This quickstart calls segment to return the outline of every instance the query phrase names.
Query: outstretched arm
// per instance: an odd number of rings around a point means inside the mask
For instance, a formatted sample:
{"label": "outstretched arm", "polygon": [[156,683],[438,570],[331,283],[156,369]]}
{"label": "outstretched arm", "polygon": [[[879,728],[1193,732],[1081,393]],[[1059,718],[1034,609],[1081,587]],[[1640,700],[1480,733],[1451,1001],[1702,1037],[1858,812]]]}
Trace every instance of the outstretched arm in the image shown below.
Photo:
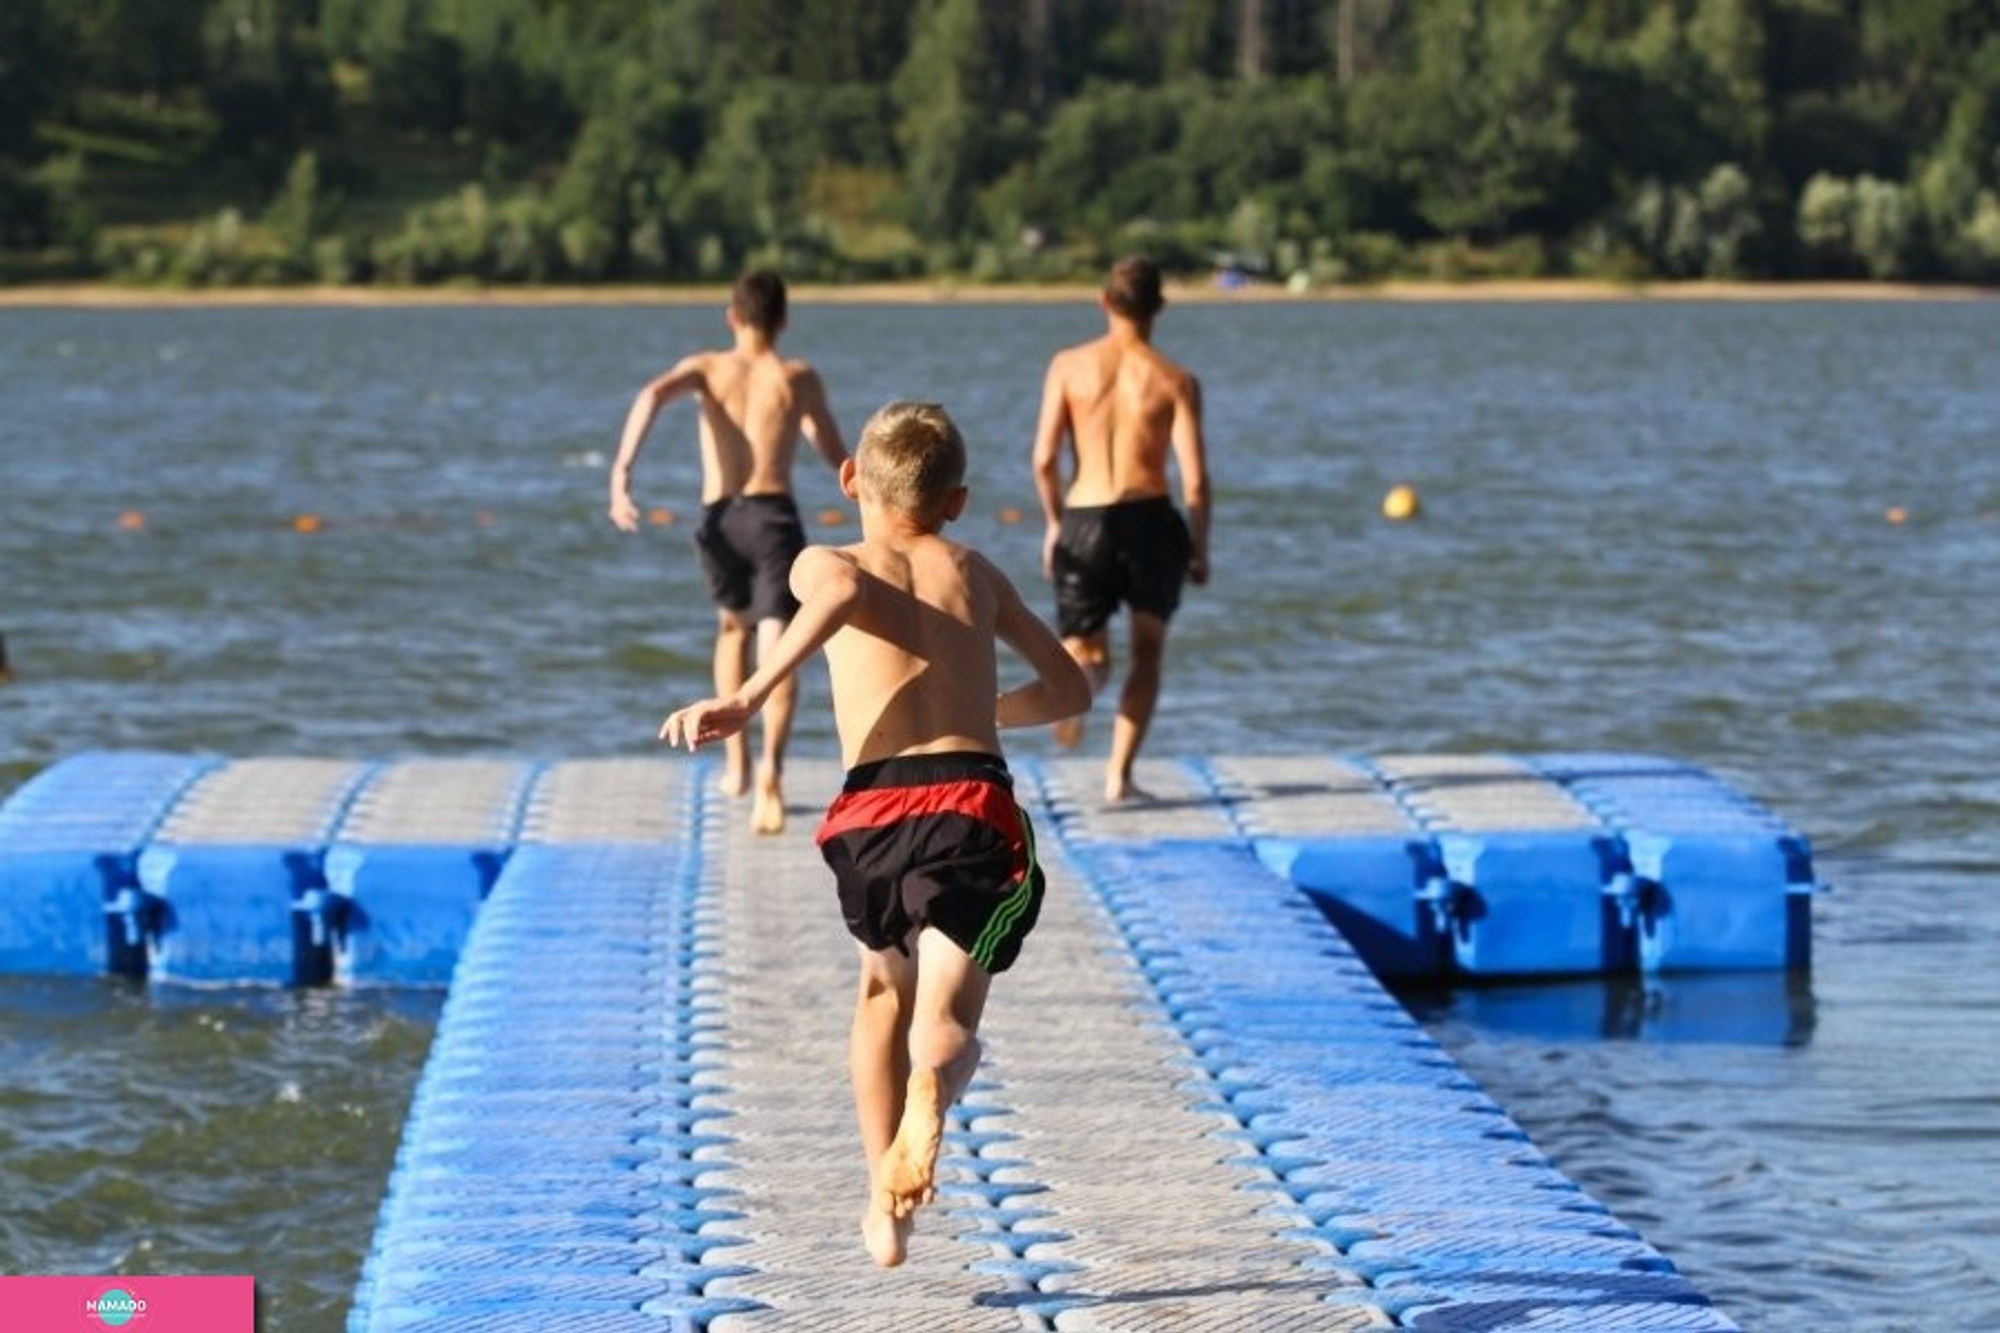
{"label": "outstretched arm", "polygon": [[631,482],[636,462],[651,424],[663,406],[674,398],[705,387],[704,363],[699,356],[685,358],[670,370],[648,382],[637,394],[627,414],[617,454],[611,466],[609,480],[609,516],[614,525],[627,532],[636,531],[639,525],[639,511],[631,496]]}
{"label": "outstretched arm", "polygon": [[1210,486],[1207,474],[1200,384],[1189,374],[1183,391],[1176,396],[1172,441],[1191,538],[1188,578],[1196,585],[1206,584],[1209,575]]}
{"label": "outstretched arm", "polygon": [[1002,728],[1037,726],[1086,712],[1093,700],[1088,679],[1051,629],[1024,604],[1013,584],[989,564],[997,595],[995,635],[1021,656],[1036,673],[1036,680],[1000,693],[996,702],[996,722]]}
{"label": "outstretched arm", "polygon": [[795,559],[789,580],[801,606],[755,673],[732,696],[702,700],[671,713],[660,728],[659,737],[675,747],[683,745],[693,752],[699,745],[731,737],[745,728],[778,684],[790,676],[852,617],[861,599],[861,574],[852,561],[827,547],[809,547]]}
{"label": "outstretched arm", "polygon": [[803,411],[801,421],[803,433],[826,462],[837,471],[848,456],[837,424],[828,405],[823,385],[816,371],[807,368],[800,380]]}
{"label": "outstretched arm", "polygon": [[1070,419],[1061,376],[1059,356],[1051,360],[1046,376],[1032,453],[1034,481],[1045,519],[1043,573],[1046,578],[1053,578],[1053,556],[1063,504],[1061,454],[1064,440],[1070,429]]}

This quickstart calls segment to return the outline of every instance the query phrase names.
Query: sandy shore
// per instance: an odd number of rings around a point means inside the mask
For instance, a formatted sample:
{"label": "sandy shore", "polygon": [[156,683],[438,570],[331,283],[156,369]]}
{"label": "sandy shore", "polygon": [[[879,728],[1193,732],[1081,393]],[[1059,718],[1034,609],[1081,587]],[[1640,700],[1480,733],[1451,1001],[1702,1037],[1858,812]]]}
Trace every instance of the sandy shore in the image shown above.
{"label": "sandy shore", "polygon": [[[2000,298],[2000,289],[1885,283],[1830,283],[1700,282],[1629,284],[1567,279],[1458,282],[1400,281],[1295,291],[1276,285],[1169,284],[1168,300],[1184,303],[1459,302],[1746,301],[1839,302],[1975,300]],[[0,307],[147,308],[192,306],[647,305],[705,305],[726,302],[728,290],[723,286],[373,287],[280,287],[179,290],[91,284],[0,286]],[[900,304],[1068,303],[1093,300],[1096,290],[1089,285],[820,284],[800,283],[792,285],[792,299],[804,303]]]}

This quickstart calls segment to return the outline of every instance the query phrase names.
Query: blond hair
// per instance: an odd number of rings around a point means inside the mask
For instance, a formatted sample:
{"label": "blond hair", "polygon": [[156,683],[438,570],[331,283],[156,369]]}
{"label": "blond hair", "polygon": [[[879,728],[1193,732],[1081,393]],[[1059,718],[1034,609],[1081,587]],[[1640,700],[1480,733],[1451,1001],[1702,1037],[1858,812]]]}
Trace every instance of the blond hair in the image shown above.
{"label": "blond hair", "polygon": [[857,470],[862,487],[875,502],[890,510],[928,518],[935,517],[955,489],[963,484],[967,453],[961,433],[941,405],[903,400],[889,403],[876,411],[863,426],[856,448]]}

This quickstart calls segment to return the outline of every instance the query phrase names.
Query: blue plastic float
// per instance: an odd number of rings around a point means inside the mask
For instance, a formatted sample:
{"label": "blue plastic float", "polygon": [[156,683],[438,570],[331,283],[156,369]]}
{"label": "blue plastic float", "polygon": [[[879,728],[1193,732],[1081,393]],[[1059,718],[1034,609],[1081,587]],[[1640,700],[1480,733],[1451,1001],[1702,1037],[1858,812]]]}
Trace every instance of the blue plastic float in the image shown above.
{"label": "blue plastic float", "polygon": [[[719,911],[728,820],[708,818],[708,773],[663,780],[676,760],[343,762],[92,753],[52,766],[0,806],[0,967],[10,971],[144,971],[161,982],[451,984],[349,1319],[350,1330],[617,1328],[734,1333],[791,1310],[805,1327],[860,1326],[824,1316],[826,1268],[797,1293],[799,1235],[764,1250],[737,1167],[785,1151],[763,1105],[737,1095],[758,1030],[727,1003]],[[1265,1311],[1297,1306],[1343,1327],[1731,1331],[1735,1327],[1660,1254],[1561,1173],[1370,975],[1503,976],[1704,968],[1734,978],[1805,962],[1812,868],[1803,838],[1701,770],[1637,755],[1211,761],[1192,765],[1194,798],[1122,830],[1080,807],[1041,764],[1018,765],[1017,788],[1132,979],[1080,1004],[1069,981],[1052,993],[1069,1021],[1157,1026],[1177,1107],[1154,1094],[1143,1113],[1228,1145],[1199,1159],[1224,1175],[1224,1200],[1258,1194],[1250,1268],[1196,1294]],[[901,1310],[895,1284],[868,1283],[854,1311],[910,1326],[1103,1327],[1092,1315],[1172,1302],[1134,1248],[1188,1264],[1215,1242],[1203,1218],[1158,1219],[1145,1211],[1158,1182],[1080,1188],[1052,1144],[1104,1141],[1088,1124],[1066,1125],[1077,1067],[1019,1050],[951,1112],[951,1202],[982,1290],[961,1306]],[[1008,1078],[1034,1132],[1011,1135]]]}
{"label": "blue plastic float", "polygon": [[0,972],[56,975],[143,974],[148,942],[159,934],[156,906],[140,889],[137,867],[140,851],[187,788],[223,762],[217,757],[137,752],[87,752],[42,771],[0,805]]}
{"label": "blue plastic float", "polygon": [[[1651,755],[1400,755],[1288,759],[1284,782],[1241,777],[1255,762],[1220,760],[1198,765],[1258,859],[1308,894],[1378,974],[1388,979],[1484,979],[1808,968],[1814,875],[1808,841],[1744,794],[1697,766]],[[0,973],[119,973],[198,983],[441,985],[447,982],[473,919],[521,837],[541,768],[521,761],[413,760],[390,763],[89,751],[49,767],[0,804]]]}

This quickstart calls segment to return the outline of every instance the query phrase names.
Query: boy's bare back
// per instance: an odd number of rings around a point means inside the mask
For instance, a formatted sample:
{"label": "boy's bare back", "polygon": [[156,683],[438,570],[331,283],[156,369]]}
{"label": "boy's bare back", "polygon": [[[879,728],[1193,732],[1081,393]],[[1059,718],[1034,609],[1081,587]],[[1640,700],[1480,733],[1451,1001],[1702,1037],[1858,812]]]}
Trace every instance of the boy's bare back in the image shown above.
{"label": "boy's bare back", "polygon": [[727,316],[733,345],[689,354],[641,387],[628,411],[609,479],[609,517],[622,531],[638,531],[641,515],[631,493],[633,474],[647,434],[663,406],[681,397],[694,396],[698,405],[702,503],[705,507],[733,497],[790,495],[792,465],[801,435],[836,469],[847,455],[817,372],[806,361],[781,357],[776,344],[787,320],[784,282],[774,273],[759,270],[743,274],[733,288]]}
{"label": "boy's bare back", "polygon": [[1199,387],[1193,375],[1141,339],[1113,333],[1056,354],[1049,368],[1045,402],[1062,413],[1061,420],[1044,422],[1042,448],[1050,453],[1058,446],[1061,428],[1066,425],[1074,448],[1075,470],[1064,502],[1074,506],[1099,506],[1169,494],[1168,462],[1173,448],[1199,433]]}
{"label": "boy's bare back", "polygon": [[[1011,582],[980,553],[940,536],[942,525],[959,517],[966,502],[963,443],[949,419],[935,405],[896,403],[879,411],[869,425],[883,436],[841,465],[842,491],[860,503],[863,540],[845,547],[808,546],[791,565],[790,588],[801,607],[756,672],[730,695],[698,702],[670,714],[660,734],[671,743],[694,747],[738,733],[774,689],[815,652],[824,650],[829,661],[835,721],[847,767],[898,756],[958,752],[999,753],[999,729],[1037,725],[1079,712],[1089,704],[1089,684],[1056,635],[1028,609]],[[1006,643],[1034,672],[1034,679],[999,693],[996,643]],[[911,446],[902,463],[886,462],[895,441]],[[896,499],[877,487],[913,491]],[[879,466],[887,475],[864,482]]]}
{"label": "boy's bare back", "polygon": [[821,578],[854,579],[855,603],[849,620],[826,644],[836,725],[847,767],[897,755],[952,751],[998,751],[996,635],[1003,594],[997,572],[975,552],[939,536],[922,535],[896,540],[869,539],[843,548],[810,548],[794,567],[794,588],[803,603]]}
{"label": "boy's bare back", "polygon": [[807,361],[785,359],[768,347],[753,353],[731,348],[689,356],[671,375],[686,373],[699,379],[700,432],[704,504],[732,495],[790,494],[793,463],[802,431],[819,438],[829,415],[820,378]]}

